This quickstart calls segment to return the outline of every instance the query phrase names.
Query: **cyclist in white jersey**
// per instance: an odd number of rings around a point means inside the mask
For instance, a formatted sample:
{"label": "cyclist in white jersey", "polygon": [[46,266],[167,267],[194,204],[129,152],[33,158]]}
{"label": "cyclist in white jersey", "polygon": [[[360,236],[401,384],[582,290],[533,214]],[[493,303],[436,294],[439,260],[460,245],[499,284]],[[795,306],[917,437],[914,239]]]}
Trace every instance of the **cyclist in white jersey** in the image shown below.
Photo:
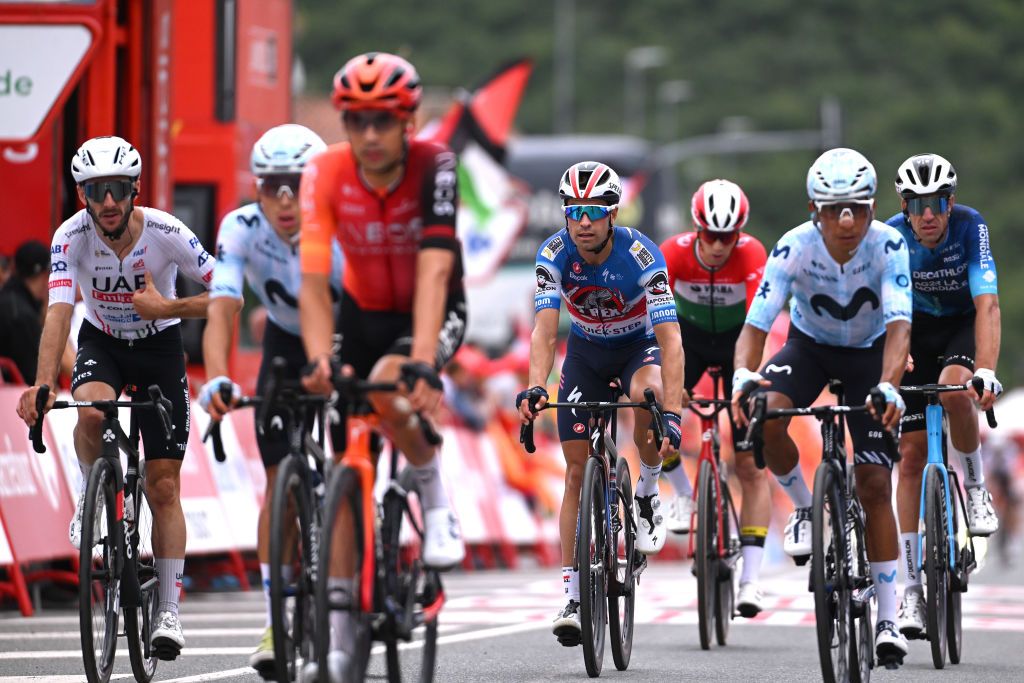
{"label": "cyclist in white jersey", "polygon": [[[747,422],[739,408],[742,393],[753,383],[767,390],[768,410],[809,406],[831,378],[842,381],[848,401],[865,401],[873,385],[886,396],[887,409],[878,417],[889,430],[897,427],[905,406],[897,390],[909,350],[911,307],[909,248],[898,231],[874,219],[874,199],[878,177],[869,161],[853,149],[837,148],[824,153],[809,169],[807,187],[812,220],[785,233],[772,251],[757,295],[749,310],[736,346],[732,412],[739,423]],[[898,603],[896,593],[898,542],[891,487],[892,460],[886,452],[881,429],[865,412],[848,415],[847,424],[853,441],[857,493],[865,511],[867,552],[878,602],[876,649],[879,658],[902,661],[908,644],[895,625]],[[811,555],[811,495],[800,468],[798,448],[788,434],[788,418],[764,423],[764,460],[796,507],[785,530],[784,551],[795,557]],[[790,294],[790,335],[782,349],[756,373],[770,327]]]}
{"label": "cyclist in white jersey", "polygon": [[[217,240],[217,264],[212,283],[207,323],[203,339],[205,369],[209,379],[200,392],[200,405],[219,421],[230,408],[219,395],[222,385],[230,388],[232,396],[240,395],[240,387],[228,377],[229,355],[233,343],[234,317],[241,307],[245,280],[268,311],[256,392],[262,396],[269,380],[272,360],[277,356],[286,360],[288,377],[298,377],[307,361],[300,334],[298,300],[301,278],[299,263],[299,238],[300,220],[298,194],[301,175],[307,161],[327,147],[312,130],[296,124],[285,124],[266,131],[253,147],[250,165],[258,200],[227,214],[221,222]],[[288,441],[279,435],[266,435],[256,430],[256,440],[266,472],[266,485],[258,522],[257,549],[267,608],[265,629],[257,648],[248,661],[261,675],[272,677],[275,670],[269,594],[270,503],[279,465],[288,452]],[[341,290],[341,248],[334,242],[331,283],[336,296]],[[291,564],[281,566],[285,580],[290,580]]]}
{"label": "cyclist in white jersey", "polygon": [[[189,437],[189,397],[179,319],[205,317],[208,294],[177,299],[174,284],[178,272],[208,287],[215,261],[191,231],[174,216],[155,209],[135,206],[142,166],[141,156],[129,143],[117,136],[93,138],[82,145],[72,159],[71,170],[84,208],[65,222],[52,238],[49,307],[42,336],[35,384],[21,395],[17,413],[31,426],[39,417],[35,409],[35,396],[41,384],[55,386],[59,360],[67,342],[76,289],[80,287],[88,315],[81,327],[72,384],[72,396],[79,401],[113,400],[127,387],[145,388],[156,383],[172,404],[173,440],[166,443],[154,411],[140,411],[138,416],[146,459],[146,493],[154,518],[153,548],[159,583],[158,617],[152,636],[153,646],[164,657],[173,659],[185,643],[177,613],[186,546],[186,526],[180,500],[180,470]],[[103,417],[99,409],[80,409],[73,439],[85,481],[101,451],[100,428]],[[73,545],[79,545],[84,495],[80,495],[69,533]]]}

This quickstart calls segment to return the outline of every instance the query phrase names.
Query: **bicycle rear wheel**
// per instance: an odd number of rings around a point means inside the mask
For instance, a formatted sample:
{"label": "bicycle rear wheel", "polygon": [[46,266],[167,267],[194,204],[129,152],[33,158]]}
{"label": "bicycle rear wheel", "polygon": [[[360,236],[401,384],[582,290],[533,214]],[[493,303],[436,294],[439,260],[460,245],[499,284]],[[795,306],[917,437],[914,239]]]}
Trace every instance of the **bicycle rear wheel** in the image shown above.
{"label": "bicycle rear wheel", "polygon": [[944,668],[947,648],[947,608],[949,588],[948,565],[949,561],[946,519],[946,492],[944,480],[937,467],[928,467],[924,492],[925,500],[925,567],[927,632],[934,667],[938,669]]}
{"label": "bicycle rear wheel", "polygon": [[607,614],[605,560],[606,556],[605,497],[604,475],[600,460],[590,456],[585,466],[579,511],[576,556],[580,579],[582,640],[586,670],[590,678],[599,676],[602,668]]}
{"label": "bicycle rear wheel", "polygon": [[[736,518],[731,497],[726,482],[720,480],[719,486],[723,494],[718,497],[721,504],[716,509],[716,514],[721,520],[721,531],[716,533],[716,545],[712,548],[717,558],[717,582],[715,606],[715,629],[717,642],[721,647],[726,645],[733,615],[735,599],[734,558],[727,560],[735,550],[733,543],[734,530],[732,525]],[[719,535],[726,553],[723,555],[718,554],[717,541]]]}
{"label": "bicycle rear wheel", "polygon": [[716,597],[718,588],[717,523],[717,503],[712,466],[704,459],[700,464],[697,482],[697,533],[693,560],[696,568],[698,595],[698,626],[701,649],[710,649],[714,630]]}
{"label": "bicycle rear wheel", "polygon": [[633,497],[629,467],[625,459],[619,458],[616,465],[616,473],[618,493],[618,517],[612,520],[612,542],[616,551],[615,581],[617,585],[618,595],[612,595],[610,590],[608,599],[609,615],[608,619],[613,660],[617,669],[621,671],[627,669],[630,661],[634,626],[636,594],[636,582],[633,577],[633,564],[635,549],[635,528],[631,524],[631,517],[628,512],[632,505]]}
{"label": "bicycle rear wheel", "polygon": [[[298,657],[309,658],[312,650],[314,604],[312,530],[313,516],[310,500],[309,470],[295,455],[287,455],[279,465],[271,501],[270,540],[269,546],[271,619],[274,647],[274,660],[272,669],[258,671],[263,677],[283,681],[294,679]],[[285,582],[283,570],[286,566],[290,568],[294,579],[290,582]]]}
{"label": "bicycle rear wheel", "polygon": [[848,680],[848,665],[850,616],[850,592],[847,580],[845,562],[845,506],[841,491],[842,483],[836,468],[827,461],[817,467],[814,486],[812,521],[812,556],[811,581],[813,586],[819,659],[824,683],[835,683]]}
{"label": "bicycle rear wheel", "polygon": [[[132,500],[133,523],[130,527],[133,535],[137,534],[132,564],[137,575],[140,588],[140,604],[133,609],[124,608],[125,628],[132,670],[137,683],[147,683],[153,678],[159,660],[150,645],[150,637],[155,624],[159,600],[152,545],[153,516],[145,491],[144,464],[142,461]],[[124,514],[130,514],[127,506]]]}
{"label": "bicycle rear wheel", "polygon": [[[850,620],[849,660],[850,664],[850,679],[852,683],[868,683],[874,663],[874,624],[870,599],[861,599],[860,601],[851,603]],[[859,590],[864,590],[869,586],[870,566],[867,558],[863,522],[864,517],[859,502],[854,500],[849,508],[848,517],[852,519],[848,527],[851,531],[847,536],[850,546],[850,556],[853,562],[849,572],[849,579],[852,585]],[[851,491],[855,490],[851,475],[848,485]]]}
{"label": "bicycle rear wheel", "polygon": [[[365,568],[363,504],[363,495],[357,471],[345,466],[338,466],[333,469],[328,482],[324,508],[315,586],[314,653],[319,675],[316,680],[329,681],[328,662],[331,647],[332,614],[339,611],[347,612],[347,632],[339,635],[345,643],[347,664],[345,673],[348,680],[360,683],[365,679],[373,637],[369,615],[362,608],[360,594]],[[329,583],[332,571],[338,576],[353,570],[354,592],[350,594],[333,590]]]}
{"label": "bicycle rear wheel", "polygon": [[115,468],[107,458],[99,458],[93,465],[85,492],[81,534],[79,578],[79,605],[80,633],[84,667],[89,683],[107,683],[112,672],[117,642],[120,607],[120,574],[116,567],[118,548],[117,537],[124,532],[116,518]]}

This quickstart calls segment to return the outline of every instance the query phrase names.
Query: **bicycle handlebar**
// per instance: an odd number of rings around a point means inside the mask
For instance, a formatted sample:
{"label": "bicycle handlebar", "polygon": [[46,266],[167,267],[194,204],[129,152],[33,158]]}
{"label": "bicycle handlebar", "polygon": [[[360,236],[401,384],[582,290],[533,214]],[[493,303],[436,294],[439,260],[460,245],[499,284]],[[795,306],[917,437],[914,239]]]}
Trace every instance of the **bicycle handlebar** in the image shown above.
{"label": "bicycle handlebar", "polygon": [[[589,412],[601,412],[614,409],[635,408],[642,408],[648,410],[652,415],[651,427],[655,442],[659,447],[665,437],[662,425],[662,411],[656,400],[653,390],[647,387],[644,392],[645,402],[610,402],[604,401],[578,402],[551,402],[539,407],[535,404],[530,406],[531,410],[535,417],[540,411],[552,408],[564,408]],[[528,423],[520,425],[520,442],[529,454],[536,452],[534,437],[534,422],[532,418]]]}
{"label": "bicycle handlebar", "polygon": [[[138,408],[151,408],[156,410],[160,420],[160,424],[164,432],[165,440],[170,441],[173,437],[173,425],[170,415],[170,411],[173,407],[169,399],[164,397],[158,385],[153,384],[148,389],[150,401],[122,401],[105,399],[93,401],[55,401],[51,409],[82,408],[92,407],[106,411],[119,407]],[[46,453],[46,447],[42,437],[42,426],[50,391],[50,386],[44,384],[39,387],[36,396],[36,409],[38,416],[36,423],[29,429],[29,434],[35,453]]]}
{"label": "bicycle handlebar", "polygon": [[[969,382],[962,384],[936,384],[908,385],[899,387],[899,391],[904,394],[913,394],[932,395],[951,392],[974,390],[980,399],[984,392],[984,381],[980,378],[974,377]],[[997,424],[994,412],[994,408],[990,408],[985,413],[989,427],[996,428]]]}
{"label": "bicycle handlebar", "polygon": [[[973,387],[979,398],[984,394],[984,381],[979,377],[974,377],[971,381],[971,386]],[[995,429],[997,424],[994,413],[994,408],[989,408],[986,412],[986,417],[989,427]]]}

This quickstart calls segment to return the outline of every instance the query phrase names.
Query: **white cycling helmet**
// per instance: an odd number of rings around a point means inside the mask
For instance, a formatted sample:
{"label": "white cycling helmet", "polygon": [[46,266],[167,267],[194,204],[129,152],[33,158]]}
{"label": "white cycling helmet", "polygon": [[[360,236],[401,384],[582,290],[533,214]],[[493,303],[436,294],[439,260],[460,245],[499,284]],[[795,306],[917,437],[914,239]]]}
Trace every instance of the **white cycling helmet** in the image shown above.
{"label": "white cycling helmet", "polygon": [[71,160],[71,171],[76,184],[81,184],[95,178],[122,176],[138,179],[141,174],[142,166],[141,156],[135,148],[125,140],[116,136],[104,136],[90,139],[81,145]]}
{"label": "white cycling helmet", "polygon": [[874,198],[877,187],[877,176],[873,165],[859,152],[846,148],[835,148],[824,153],[812,164],[807,175],[807,191],[809,200],[820,203],[867,200]]}
{"label": "white cycling helmet", "polygon": [[250,164],[251,172],[257,177],[276,174],[300,174],[307,163],[312,157],[326,149],[326,145],[322,139],[310,129],[298,124],[283,124],[270,129],[263,134],[255,144],[252,151]]}
{"label": "white cycling helmet", "polygon": [[736,184],[727,180],[717,179],[703,183],[694,194],[691,201],[691,213],[697,230],[726,233],[741,230],[749,218],[749,202],[743,190]]}
{"label": "white cycling helmet", "polygon": [[926,153],[912,156],[900,165],[895,182],[896,191],[904,198],[942,193],[953,195],[956,191],[958,179],[956,172],[953,166],[948,160],[937,154]]}
{"label": "white cycling helmet", "polygon": [[584,161],[572,165],[564,172],[559,185],[559,194],[564,202],[571,199],[598,199],[606,201],[610,205],[619,204],[622,192],[622,185],[618,175],[610,166],[597,161]]}

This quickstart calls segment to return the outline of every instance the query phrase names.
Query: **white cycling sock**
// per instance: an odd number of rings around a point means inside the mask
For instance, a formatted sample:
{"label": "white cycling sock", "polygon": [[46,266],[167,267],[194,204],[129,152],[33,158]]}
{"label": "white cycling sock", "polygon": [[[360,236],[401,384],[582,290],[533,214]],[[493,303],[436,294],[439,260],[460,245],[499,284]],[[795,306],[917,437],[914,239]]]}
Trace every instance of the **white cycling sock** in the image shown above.
{"label": "white cycling sock", "polygon": [[183,576],[184,558],[154,558],[155,569],[158,580],[158,588],[159,598],[158,611],[170,611],[177,616],[179,609],[179,599]]}
{"label": "white cycling sock", "polygon": [[740,579],[740,584],[758,581],[760,569],[764,552],[764,546],[750,544],[741,546],[742,567]]}
{"label": "white cycling sock", "polygon": [[967,453],[960,451],[953,446],[950,439],[949,446],[950,451],[958,455],[964,480],[963,483],[965,488],[971,488],[984,486],[985,480],[983,468],[983,462],[980,444],[973,452]]}
{"label": "white cycling sock", "polygon": [[796,508],[806,508],[811,507],[813,500],[812,494],[805,481],[799,463],[791,471],[781,476],[776,476],[777,480]]}
{"label": "white cycling sock", "polygon": [[80,494],[84,494],[91,472],[93,465],[87,465],[79,461],[79,466],[82,477],[81,485]]}
{"label": "white cycling sock", "polygon": [[[270,565],[267,563],[260,563],[260,570],[266,607],[266,627],[272,626],[270,587],[271,583],[270,574]],[[282,578],[285,584],[290,584],[294,573],[291,565],[281,565]]]}
{"label": "white cycling sock", "polygon": [[435,455],[428,463],[418,466],[412,464],[412,469],[417,485],[421,505],[424,511],[436,508],[450,508],[448,497],[444,488],[443,481],[440,470],[439,456]]}
{"label": "white cycling sock", "polygon": [[915,532],[900,534],[900,562],[903,567],[905,585],[907,588],[914,586],[920,587],[922,583],[921,577],[918,570],[920,559],[919,533]]}
{"label": "white cycling sock", "polygon": [[[348,611],[340,610],[335,610],[330,612],[330,647],[331,651],[340,650],[351,654],[354,638],[354,633],[351,621],[351,615]],[[352,599],[356,599],[355,578],[328,577],[328,583],[329,593],[340,592],[347,595]]]}
{"label": "white cycling sock", "polygon": [[897,612],[899,603],[896,590],[897,582],[897,559],[888,561],[873,561],[869,563],[873,583],[876,590],[878,614],[877,622],[885,621],[896,622]]}
{"label": "white cycling sock", "polygon": [[679,496],[688,497],[692,497],[693,488],[688,476],[681,462],[677,467],[669,471],[662,469],[662,476],[668,480]]}
{"label": "white cycling sock", "polygon": [[562,568],[562,577],[564,594],[571,600],[579,602],[580,600],[579,572],[569,566]]}
{"label": "white cycling sock", "polygon": [[644,497],[658,493],[658,481],[662,468],[660,464],[653,467],[641,462],[640,465],[640,474],[636,486],[635,496]]}

